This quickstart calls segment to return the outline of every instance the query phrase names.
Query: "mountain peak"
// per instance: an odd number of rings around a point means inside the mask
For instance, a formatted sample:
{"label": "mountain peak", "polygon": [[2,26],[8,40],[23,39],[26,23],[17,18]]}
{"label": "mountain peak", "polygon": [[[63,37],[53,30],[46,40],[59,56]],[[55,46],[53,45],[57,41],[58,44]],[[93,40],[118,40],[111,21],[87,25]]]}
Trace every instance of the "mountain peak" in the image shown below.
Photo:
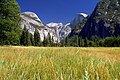
{"label": "mountain peak", "polygon": [[116,36],[120,35],[120,13],[119,15],[120,11],[120,5],[119,7],[120,3],[120,0],[101,0],[97,5],[94,10],[92,14],[90,16],[86,22],[86,23],[81,32],[80,31],[80,36],[84,37],[85,39],[85,37],[92,38],[90,37],[95,36],[97,35],[98,37],[105,38],[111,36]]}
{"label": "mountain peak", "polygon": [[88,15],[84,13],[78,13],[81,15],[85,17],[89,16]]}
{"label": "mountain peak", "polygon": [[58,23],[50,22],[52,23],[48,23],[47,26],[52,27],[63,26],[63,24],[62,23]]}
{"label": "mountain peak", "polygon": [[36,20],[41,21],[37,15],[35,14],[37,13],[26,11],[28,12],[24,12],[20,14],[26,16],[28,17],[33,18]]}
{"label": "mountain peak", "polygon": [[77,25],[83,21],[83,19],[87,17],[88,15],[84,13],[78,13],[72,21],[71,20],[70,26],[72,29],[76,27]]}

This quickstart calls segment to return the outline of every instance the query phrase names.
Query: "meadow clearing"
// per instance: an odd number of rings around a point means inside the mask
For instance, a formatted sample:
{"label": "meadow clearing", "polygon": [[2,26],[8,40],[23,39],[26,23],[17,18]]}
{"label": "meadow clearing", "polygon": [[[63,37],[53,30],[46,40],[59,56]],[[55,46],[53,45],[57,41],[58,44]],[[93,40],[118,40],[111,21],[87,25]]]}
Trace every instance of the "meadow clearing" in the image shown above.
{"label": "meadow clearing", "polygon": [[60,47],[45,47],[16,47],[13,46],[9,47],[0,47],[0,80],[119,80],[120,78],[120,48],[111,48],[93,47],[84,48],[66,47],[68,48]]}

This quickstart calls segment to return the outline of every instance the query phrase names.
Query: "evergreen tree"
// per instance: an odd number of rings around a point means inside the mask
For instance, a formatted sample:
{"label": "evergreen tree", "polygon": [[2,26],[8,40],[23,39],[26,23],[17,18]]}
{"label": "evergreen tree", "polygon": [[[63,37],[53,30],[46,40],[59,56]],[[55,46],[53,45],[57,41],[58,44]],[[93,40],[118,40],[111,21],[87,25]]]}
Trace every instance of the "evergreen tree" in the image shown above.
{"label": "evergreen tree", "polygon": [[80,44],[81,42],[81,47],[84,47],[85,43],[84,45],[84,39],[81,39]]}
{"label": "evergreen tree", "polygon": [[61,47],[65,47],[65,40],[62,40],[61,43]]}
{"label": "evergreen tree", "polygon": [[99,40],[99,47],[103,47],[104,45],[104,39],[100,39],[102,40]]}
{"label": "evergreen tree", "polygon": [[79,47],[83,47],[84,45],[84,41],[81,36],[80,38],[79,36],[78,45]]}
{"label": "evergreen tree", "polygon": [[40,35],[37,29],[35,29],[34,36],[35,47],[36,46],[41,46],[42,45],[41,42]]}
{"label": "evergreen tree", "polygon": [[118,36],[117,38],[116,36],[115,45],[116,47],[120,47],[120,36]]}
{"label": "evergreen tree", "polygon": [[24,28],[25,29],[23,29],[20,41],[20,44],[26,46],[27,42],[26,41],[26,37],[27,35],[26,34],[27,30],[25,25]]}
{"label": "evergreen tree", "polygon": [[32,47],[33,46],[35,45],[33,36],[34,35],[30,34],[30,39]]}
{"label": "evergreen tree", "polygon": [[75,37],[76,42],[75,47],[79,47],[79,36],[77,34]]}
{"label": "evergreen tree", "polygon": [[45,47],[49,46],[47,47],[51,47],[53,43],[52,44],[52,40],[49,32],[46,38],[44,35],[44,39],[43,44]]}
{"label": "evergreen tree", "polygon": [[31,45],[30,34],[26,28],[26,26],[24,26],[24,29],[23,29],[20,41],[20,44],[26,46],[30,46]]}
{"label": "evergreen tree", "polygon": [[43,46],[46,47],[48,46],[48,40],[44,35]]}
{"label": "evergreen tree", "polygon": [[84,41],[84,47],[88,47],[89,45],[89,41],[87,37],[86,37]]}
{"label": "evergreen tree", "polygon": [[48,42],[47,45],[50,47],[52,43],[51,37],[49,32],[47,37],[48,41],[47,39]]}
{"label": "evergreen tree", "polygon": [[0,0],[0,45],[19,45],[20,42],[20,38],[21,32],[22,31],[20,25],[21,20],[20,13],[20,9],[17,2],[15,1],[17,0]]}
{"label": "evergreen tree", "polygon": [[65,40],[65,47],[69,46],[68,45],[68,37],[66,37]]}
{"label": "evergreen tree", "polygon": [[55,44],[53,36],[52,35],[51,43],[51,47],[54,47],[55,45]]}
{"label": "evergreen tree", "polygon": [[30,34],[28,30],[26,32],[26,46],[31,46]]}

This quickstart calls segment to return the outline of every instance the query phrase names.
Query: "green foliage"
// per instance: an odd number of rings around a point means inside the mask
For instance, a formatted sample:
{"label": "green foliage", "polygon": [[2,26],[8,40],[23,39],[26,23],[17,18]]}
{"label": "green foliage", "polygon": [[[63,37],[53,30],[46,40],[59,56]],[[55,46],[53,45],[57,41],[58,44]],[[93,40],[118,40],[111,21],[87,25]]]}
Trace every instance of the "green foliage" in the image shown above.
{"label": "green foliage", "polygon": [[48,40],[44,35],[43,46],[46,47],[48,46]]}
{"label": "green foliage", "polygon": [[52,47],[59,46],[61,45],[57,42],[58,43],[54,42],[53,36],[52,39],[50,34],[49,32],[46,38],[44,35],[43,46],[46,47]]}
{"label": "green foliage", "polygon": [[84,46],[87,47],[89,46],[89,41],[87,37],[86,37],[84,41]]}
{"label": "green foliage", "polygon": [[21,20],[20,13],[20,9],[17,2],[15,1],[17,0],[0,0],[0,45],[19,45],[20,41],[21,28],[20,25]]}
{"label": "green foliage", "polygon": [[66,37],[65,40],[65,45],[66,47],[70,44],[68,44],[69,42],[68,41],[68,37]]}
{"label": "green foliage", "polygon": [[42,45],[40,37],[40,35],[37,29],[35,29],[34,36],[35,47],[36,46],[41,46]]}
{"label": "green foliage", "polygon": [[51,46],[52,42],[51,36],[49,32],[47,38],[48,43],[46,44],[49,46]]}
{"label": "green foliage", "polygon": [[62,41],[61,42],[61,46],[66,46],[66,47],[70,46],[75,47],[120,47],[120,36],[116,37],[108,37],[104,39],[101,38],[97,36],[92,36],[89,40],[86,36],[86,38],[83,38],[77,35],[76,35],[72,37],[66,37],[68,38]]}
{"label": "green foliage", "polygon": [[30,34],[30,39],[32,47],[33,46],[35,45],[34,39],[32,34]]}
{"label": "green foliage", "polygon": [[49,40],[49,36],[48,38],[49,34],[47,37],[44,36],[43,46],[45,47],[50,46]]}
{"label": "green foliage", "polygon": [[24,26],[24,29],[23,29],[21,37],[20,42],[21,45],[28,46],[32,45],[31,40],[31,35],[26,28],[26,26]]}
{"label": "green foliage", "polygon": [[26,41],[26,32],[27,30],[25,26],[24,25],[24,29],[23,29],[20,41],[20,44],[26,46],[27,42]]}
{"label": "green foliage", "polygon": [[30,34],[27,29],[26,34],[26,45],[29,46],[31,45]]}
{"label": "green foliage", "polygon": [[104,46],[107,47],[120,47],[120,37],[107,37],[104,42]]}
{"label": "green foliage", "polygon": [[79,47],[83,47],[84,45],[84,39],[81,38],[83,37],[79,37],[79,45],[78,43]]}
{"label": "green foliage", "polygon": [[76,35],[74,36],[70,38],[71,37],[66,37],[64,41],[63,39],[61,42],[61,46],[66,47],[74,46],[75,47],[79,47],[80,44],[81,46],[80,42],[79,37],[80,36]]}

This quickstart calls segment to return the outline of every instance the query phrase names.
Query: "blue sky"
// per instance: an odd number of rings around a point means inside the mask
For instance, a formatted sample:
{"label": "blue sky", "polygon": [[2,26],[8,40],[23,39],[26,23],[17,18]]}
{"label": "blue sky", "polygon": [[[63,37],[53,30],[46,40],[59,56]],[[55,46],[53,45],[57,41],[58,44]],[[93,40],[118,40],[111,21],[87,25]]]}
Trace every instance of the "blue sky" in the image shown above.
{"label": "blue sky", "polygon": [[17,0],[17,1],[19,4],[21,8],[21,12],[30,11],[35,12],[44,23],[55,22],[61,22],[65,24],[68,22],[69,22],[74,18],[77,13],[82,13],[80,12],[84,13],[91,14],[94,9],[96,5],[100,0]]}

